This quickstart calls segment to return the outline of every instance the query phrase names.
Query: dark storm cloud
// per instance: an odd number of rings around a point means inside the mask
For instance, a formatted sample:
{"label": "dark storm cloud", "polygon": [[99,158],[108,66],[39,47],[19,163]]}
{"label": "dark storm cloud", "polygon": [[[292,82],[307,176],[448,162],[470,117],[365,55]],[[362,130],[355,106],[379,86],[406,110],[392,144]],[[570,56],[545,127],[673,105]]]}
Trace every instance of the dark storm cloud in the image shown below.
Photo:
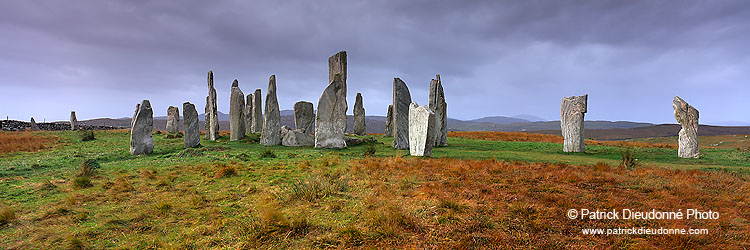
{"label": "dark storm cloud", "polygon": [[[190,101],[202,108],[206,93],[205,74],[210,69],[215,70],[220,110],[227,112],[230,82],[237,77],[245,94],[259,87],[265,91],[269,74],[277,74],[281,109],[291,109],[293,102],[304,99],[315,103],[327,81],[327,57],[340,50],[349,51],[349,98],[362,91],[368,114],[383,115],[390,100],[392,77],[401,77],[409,86],[415,101],[426,105],[428,81],[439,72],[445,85],[450,117],[466,119],[490,115],[532,114],[557,120],[561,96],[590,93],[589,119],[673,122],[670,99],[677,94],[701,110],[702,122],[749,121],[745,96],[750,86],[750,3],[742,1],[350,1],[12,1],[0,8],[0,89],[15,94],[0,100],[3,113],[20,120],[33,116],[63,120],[73,108],[81,118],[130,116],[134,104],[145,98],[151,99],[157,114],[166,113],[166,107]],[[29,105],[12,105],[23,101]]]}

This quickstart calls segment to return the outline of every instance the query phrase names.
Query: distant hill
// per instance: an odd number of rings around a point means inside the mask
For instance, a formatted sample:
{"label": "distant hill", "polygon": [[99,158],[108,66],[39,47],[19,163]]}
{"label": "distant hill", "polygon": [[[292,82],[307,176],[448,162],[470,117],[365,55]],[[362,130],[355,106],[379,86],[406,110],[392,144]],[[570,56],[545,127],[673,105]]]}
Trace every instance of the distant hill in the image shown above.
{"label": "distant hill", "polygon": [[[682,128],[677,124],[663,124],[631,128],[600,129],[590,128],[586,127],[589,125],[584,124],[584,137],[600,140],[621,140],[639,138],[664,137],[669,137],[678,136],[679,130]],[[699,125],[698,132],[699,136],[732,135],[750,134],[750,127],[728,127],[705,125]],[[555,130],[543,130],[533,131],[533,133],[560,135],[561,133],[559,129]]]}
{"label": "distant hill", "polygon": [[519,114],[511,117],[514,118],[526,120],[531,122],[546,121],[547,121],[546,119],[536,116],[525,114]]}
{"label": "distant hill", "polygon": [[468,122],[487,123],[507,124],[518,123],[527,123],[531,121],[523,119],[522,119],[503,116],[490,116],[472,120],[468,120]]}

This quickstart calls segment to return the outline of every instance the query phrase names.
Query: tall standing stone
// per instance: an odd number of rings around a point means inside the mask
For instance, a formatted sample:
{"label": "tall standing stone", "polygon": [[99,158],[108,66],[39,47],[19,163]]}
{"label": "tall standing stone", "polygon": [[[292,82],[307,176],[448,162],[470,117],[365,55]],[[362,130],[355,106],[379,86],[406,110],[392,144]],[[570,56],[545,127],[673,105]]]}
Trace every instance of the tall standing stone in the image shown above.
{"label": "tall standing stone", "polygon": [[217,95],[216,91],[214,87],[214,83],[213,72],[209,70],[207,80],[208,84],[208,88],[209,94],[207,100],[207,104],[206,116],[208,127],[206,127],[206,132],[208,139],[214,141],[219,138],[219,122],[217,104]]}
{"label": "tall standing stone", "polygon": [[40,129],[35,121],[36,120],[32,117],[31,116],[30,123],[30,127],[31,131],[39,131]]}
{"label": "tall standing stone", "polygon": [[361,93],[357,93],[354,107],[353,112],[353,130],[354,134],[363,136],[367,135],[366,128],[365,114],[365,110],[363,106],[363,102]]}
{"label": "tall standing stone", "polygon": [[409,149],[409,107],[412,101],[408,87],[400,78],[394,78],[393,87],[393,140],[392,146],[397,149]]}
{"label": "tall standing stone", "polygon": [[388,106],[388,107],[386,119],[385,126],[384,136],[389,137],[391,137],[393,134],[393,106],[392,104]]}
{"label": "tall standing stone", "polygon": [[75,111],[71,111],[70,118],[71,131],[72,130],[77,130],[78,128],[77,119]]}
{"label": "tall standing stone", "polygon": [[183,105],[183,118],[184,140],[184,147],[187,148],[197,147],[200,143],[200,134],[198,114],[194,104],[192,104],[189,102],[185,102]]}
{"label": "tall standing stone", "polygon": [[313,131],[313,124],[315,120],[314,108],[312,103],[305,101],[300,101],[294,104],[294,115],[295,129],[299,130],[303,133],[312,135]]}
{"label": "tall standing stone", "polygon": [[436,134],[435,125],[435,113],[427,106],[420,106],[414,102],[409,105],[409,118],[408,122],[409,130],[409,145],[410,155],[415,156],[431,156],[431,152],[434,144]]}
{"label": "tall standing stone", "polygon": [[341,79],[343,83],[343,90],[344,96],[346,96],[347,90],[347,55],[346,51],[341,51],[331,56],[328,60],[329,68],[329,83],[333,81],[336,74],[341,74]]}
{"label": "tall standing stone", "polygon": [[135,124],[136,117],[140,109],[140,105],[142,104],[138,103],[137,102],[133,116],[131,119],[131,124],[130,128],[132,129],[134,126],[134,122]]}
{"label": "tall standing stone", "polygon": [[179,131],[179,110],[178,108],[173,106],[169,106],[167,112],[167,116],[166,131],[169,133],[178,133]]}
{"label": "tall standing stone", "polygon": [[280,111],[276,91],[276,80],[275,75],[271,75],[269,81],[265,104],[265,111],[262,134],[261,132],[260,144],[265,145],[277,145],[281,144]]}
{"label": "tall standing stone", "polygon": [[149,154],[153,152],[154,144],[152,135],[153,127],[153,111],[149,100],[143,100],[136,113],[132,129],[131,127],[130,148],[130,154],[132,155]]}
{"label": "tall standing stone", "polygon": [[246,96],[245,109],[244,107],[245,128],[246,134],[250,134],[253,133],[252,128],[252,123],[253,125],[252,118],[253,98],[253,94],[249,94]]}
{"label": "tall standing stone", "polygon": [[[209,111],[209,107],[210,99],[208,95],[206,98],[206,103],[204,111],[204,126],[205,134],[208,135],[208,131],[210,127]],[[138,109],[137,107],[136,110]]]}
{"label": "tall standing stone", "polygon": [[561,108],[561,131],[564,139],[563,152],[585,152],[584,137],[584,115],[587,111],[587,95],[580,96],[563,97],[562,101]]}
{"label": "tall standing stone", "polygon": [[341,74],[336,74],[328,86],[323,92],[318,103],[318,108],[315,119],[315,148],[343,148],[347,147],[344,137],[347,122],[346,111],[348,108],[346,100],[345,87]]}
{"label": "tall standing stone", "polygon": [[699,158],[698,135],[699,115],[699,111],[677,96],[674,96],[673,103],[674,115],[677,121],[681,126],[681,130],[679,131],[678,150],[678,156],[681,158]]}
{"label": "tall standing stone", "polygon": [[436,79],[432,79],[430,83],[429,104],[430,109],[435,113],[435,125],[436,133],[435,137],[434,146],[447,146],[447,104],[445,101],[445,97],[441,80],[440,79],[440,74],[436,75]]}
{"label": "tall standing stone", "polygon": [[242,139],[245,135],[245,120],[244,116],[245,100],[245,95],[241,90],[238,85],[238,81],[239,80],[235,79],[232,84],[230,99],[230,141],[236,141]]}
{"label": "tall standing stone", "polygon": [[263,112],[261,96],[261,89],[256,89],[253,95],[254,100],[253,105],[252,118],[253,124],[252,131],[255,133],[262,132],[264,119],[263,118]]}

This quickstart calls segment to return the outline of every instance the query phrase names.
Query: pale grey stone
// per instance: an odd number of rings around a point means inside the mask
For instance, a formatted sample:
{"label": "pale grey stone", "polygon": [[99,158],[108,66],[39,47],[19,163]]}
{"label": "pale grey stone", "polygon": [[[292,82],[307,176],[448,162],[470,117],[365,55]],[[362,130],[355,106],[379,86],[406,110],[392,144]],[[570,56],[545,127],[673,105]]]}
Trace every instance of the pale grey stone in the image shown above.
{"label": "pale grey stone", "polygon": [[242,139],[245,135],[245,119],[244,115],[245,101],[245,95],[241,90],[238,85],[238,81],[239,80],[235,79],[232,84],[231,92],[230,97],[230,109],[229,113],[230,119],[230,141],[236,141]]}
{"label": "pale grey stone", "polygon": [[35,121],[36,120],[32,117],[31,116],[30,123],[30,130],[33,131],[39,131],[40,129]]}
{"label": "pale grey stone", "polygon": [[393,87],[393,138],[394,136],[392,146],[397,149],[409,149],[409,107],[412,101],[408,87],[400,78],[394,78]]}
{"label": "pale grey stone", "polygon": [[77,119],[75,111],[71,111],[70,118],[71,131],[72,130],[77,130],[79,128]]}
{"label": "pale grey stone", "polygon": [[346,112],[348,108],[346,100],[345,87],[341,74],[336,74],[328,86],[323,92],[320,98],[317,106],[318,108],[315,120],[315,148],[345,148],[346,144],[344,140],[344,135],[347,121]]}
{"label": "pale grey stone", "polygon": [[566,152],[585,152],[584,137],[584,115],[587,111],[587,95],[580,96],[563,97],[562,101],[561,108],[561,133],[564,138],[563,151]]}
{"label": "pale grey stone", "polygon": [[393,106],[392,104],[388,106],[387,114],[386,118],[384,136],[389,137],[391,137],[393,134]]}
{"label": "pale grey stone", "polygon": [[355,135],[359,135],[363,136],[367,134],[366,129],[365,114],[365,110],[363,106],[363,102],[361,93],[357,93],[353,110],[353,132]]}
{"label": "pale grey stone", "polygon": [[134,119],[133,126],[131,129],[130,146],[130,154],[132,155],[149,154],[153,152],[154,144],[152,133],[153,129],[153,111],[149,100],[143,100],[139,107]]}
{"label": "pale grey stone", "polygon": [[436,135],[435,142],[434,146],[447,146],[447,105],[445,101],[445,97],[441,80],[440,79],[440,74],[436,75],[436,79],[432,79],[430,83],[429,104],[430,109],[435,113],[435,123]]}
{"label": "pale grey stone", "polygon": [[266,95],[264,120],[260,140],[260,144],[265,145],[277,145],[281,144],[280,125],[280,111],[276,91],[276,76],[272,74],[269,80],[268,91]]}
{"label": "pale grey stone", "polygon": [[409,145],[410,155],[415,156],[426,156],[430,158],[435,139],[435,113],[431,111],[428,106],[420,106],[414,102],[409,105],[409,118],[408,122],[409,130]]}
{"label": "pale grey stone", "polygon": [[313,131],[313,126],[315,119],[314,108],[312,102],[300,101],[294,104],[294,116],[295,128],[300,130],[304,133],[312,135]]}
{"label": "pale grey stone", "polygon": [[292,128],[286,125],[282,125],[284,126],[281,126],[280,130],[280,134],[282,138],[287,134],[285,133],[289,133],[288,132],[293,130]]}
{"label": "pale grey stone", "polygon": [[315,138],[311,133],[306,133],[299,129],[295,129],[293,130],[289,130],[283,133],[282,145],[287,146],[291,146],[295,147],[302,146],[314,146],[315,142]]}
{"label": "pale grey stone", "polygon": [[345,144],[346,142],[347,147],[354,146],[361,144],[365,141],[364,140],[359,138],[348,136],[344,136]]}
{"label": "pale grey stone", "polygon": [[252,129],[253,133],[257,133],[262,132],[264,119],[263,118],[263,106],[262,102],[261,89],[256,89],[253,95],[254,100],[252,108],[253,108],[252,113],[252,122],[253,120]]}
{"label": "pale grey stone", "polygon": [[179,122],[180,118],[179,114],[179,110],[178,108],[173,106],[169,106],[167,112],[166,132],[171,133],[178,133],[179,131]]}
{"label": "pale grey stone", "polygon": [[190,148],[197,147],[200,143],[200,131],[198,123],[199,121],[198,114],[194,104],[192,104],[189,102],[185,102],[183,105],[183,118],[184,140],[184,148]]}
{"label": "pale grey stone", "polygon": [[253,133],[252,128],[252,123],[253,125],[252,118],[252,111],[253,103],[254,99],[252,94],[248,94],[246,97],[245,107],[244,110],[245,128],[246,134],[250,134]]}
{"label": "pale grey stone", "polygon": [[140,109],[140,105],[142,104],[138,103],[137,102],[133,116],[131,119],[131,128],[130,126],[131,130],[134,126],[135,121],[136,117],[136,116],[138,113]]}
{"label": "pale grey stone", "polygon": [[207,79],[208,85],[209,95],[207,99],[206,118],[208,126],[206,128],[206,132],[208,139],[214,141],[219,138],[219,122],[217,104],[217,94],[214,85],[213,72],[209,70]]}
{"label": "pale grey stone", "polygon": [[674,115],[677,121],[681,126],[681,130],[679,131],[678,148],[678,156],[681,158],[699,158],[700,154],[699,152],[698,137],[699,111],[677,96],[674,96],[673,103]]}

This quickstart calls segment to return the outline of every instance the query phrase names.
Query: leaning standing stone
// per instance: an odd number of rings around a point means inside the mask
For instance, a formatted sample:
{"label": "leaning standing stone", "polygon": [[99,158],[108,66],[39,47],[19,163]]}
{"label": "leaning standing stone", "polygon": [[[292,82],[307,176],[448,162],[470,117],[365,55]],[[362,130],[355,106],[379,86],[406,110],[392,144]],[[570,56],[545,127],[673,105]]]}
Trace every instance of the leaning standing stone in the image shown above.
{"label": "leaning standing stone", "polygon": [[208,120],[207,124],[210,125],[206,128],[208,139],[214,141],[219,138],[219,122],[217,104],[217,94],[214,85],[213,76],[213,72],[209,70],[207,79],[208,85],[209,95],[207,99],[207,105],[206,118],[204,118]]}
{"label": "leaning standing stone", "polygon": [[393,87],[393,135],[394,139],[392,145],[395,149],[409,149],[409,107],[412,101],[409,90],[405,83],[400,78],[394,78]]}
{"label": "leaning standing stone", "polygon": [[253,95],[254,100],[253,105],[252,117],[253,125],[253,133],[255,133],[262,132],[264,119],[263,118],[263,113],[261,95],[261,91],[260,89],[256,89]]}
{"label": "leaning standing stone", "polygon": [[583,133],[584,131],[584,115],[587,111],[587,95],[580,96],[576,96],[566,97],[562,99],[561,112],[561,131],[564,139],[563,152],[585,152],[584,137]]}
{"label": "leaning standing stone", "polygon": [[698,126],[699,114],[698,110],[693,107],[679,97],[675,96],[673,102],[674,115],[677,121],[681,126],[681,130],[679,131],[678,150],[678,156],[681,158],[699,158],[698,135]]}
{"label": "leaning standing stone", "polygon": [[353,131],[355,135],[359,135],[363,136],[367,134],[366,129],[365,114],[365,110],[363,106],[363,102],[361,93],[357,93],[354,107],[353,112]]}
{"label": "leaning standing stone", "polygon": [[387,112],[385,128],[384,135],[387,137],[391,137],[393,134],[393,109],[393,105],[389,105],[388,108]]}
{"label": "leaning standing stone", "polygon": [[313,104],[309,102],[304,101],[300,101],[294,104],[294,115],[295,129],[297,129],[304,133],[312,135],[313,131],[313,125],[315,118]]}
{"label": "leaning standing stone", "polygon": [[197,147],[200,143],[200,132],[198,120],[198,114],[196,109],[194,105],[189,102],[185,102],[183,105],[183,118],[184,140],[184,147],[187,148]]}
{"label": "leaning standing stone", "polygon": [[169,106],[167,112],[167,116],[166,131],[169,133],[178,133],[179,131],[179,110],[178,108],[173,106]]}
{"label": "leaning standing stone", "polygon": [[266,96],[264,120],[262,134],[261,132],[260,144],[265,145],[277,145],[281,144],[280,111],[277,99],[276,88],[276,80],[275,75],[272,75],[269,80],[268,91]]}
{"label": "leaning standing stone", "polygon": [[38,131],[40,130],[38,126],[33,117],[31,117],[30,122],[30,127],[31,131]]}
{"label": "leaning standing stone", "polygon": [[341,74],[336,74],[328,86],[323,92],[319,100],[315,121],[315,148],[343,148],[347,147],[344,137],[347,122],[346,111],[348,108],[346,100],[345,89]]}
{"label": "leaning standing stone", "polygon": [[431,153],[435,138],[435,113],[430,110],[428,106],[420,106],[416,103],[411,103],[409,109],[409,148],[411,156],[431,156]]}
{"label": "leaning standing stone", "polygon": [[436,79],[432,79],[430,83],[429,106],[432,111],[435,112],[435,117],[436,135],[435,142],[434,146],[447,146],[447,105],[445,101],[445,97],[442,84],[440,78],[440,74],[436,75]]}
{"label": "leaning standing stone", "polygon": [[232,84],[230,99],[230,141],[236,141],[242,139],[245,135],[245,120],[244,116],[245,100],[245,95],[238,86],[238,82],[236,78]]}
{"label": "leaning standing stone", "polygon": [[253,97],[253,95],[249,93],[246,97],[245,108],[244,107],[245,128],[246,134],[250,134],[253,133],[252,128],[252,123],[253,125],[252,118]]}
{"label": "leaning standing stone", "polygon": [[71,111],[70,118],[70,119],[71,130],[77,130],[78,128],[77,119],[75,111]]}
{"label": "leaning standing stone", "polygon": [[149,154],[153,152],[154,144],[152,135],[153,125],[153,112],[149,100],[143,100],[137,112],[131,129],[130,146],[130,154],[132,155]]}

